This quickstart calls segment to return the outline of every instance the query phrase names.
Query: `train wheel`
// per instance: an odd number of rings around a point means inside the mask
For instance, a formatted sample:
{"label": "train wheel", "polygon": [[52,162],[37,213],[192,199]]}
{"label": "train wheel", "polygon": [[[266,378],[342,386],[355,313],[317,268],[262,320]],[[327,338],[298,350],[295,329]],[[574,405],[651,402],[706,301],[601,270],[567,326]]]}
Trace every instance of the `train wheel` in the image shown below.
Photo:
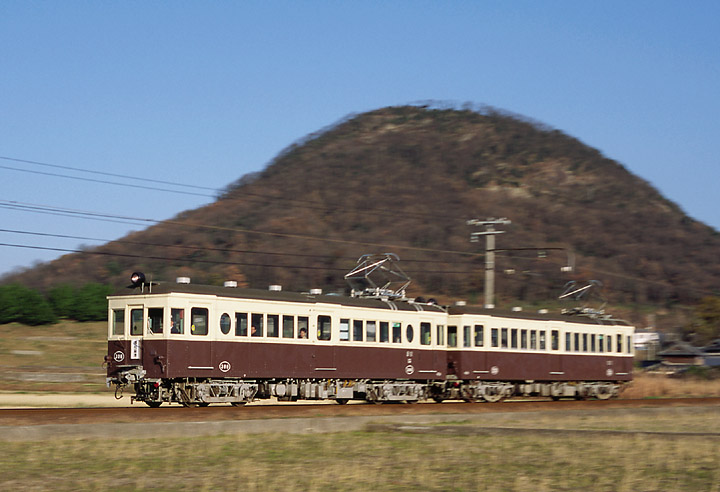
{"label": "train wheel", "polygon": [[248,402],[231,402],[231,405],[235,407],[239,407],[243,406]]}
{"label": "train wheel", "polygon": [[208,407],[209,405],[209,403],[207,402],[202,402],[197,405],[200,407]]}
{"label": "train wheel", "polygon": [[157,408],[161,406],[163,402],[151,401],[147,401],[145,402],[149,407],[153,408]]}
{"label": "train wheel", "polygon": [[482,395],[483,400],[487,402],[492,403],[499,402],[504,399],[503,395],[501,393],[499,394],[488,394],[486,393]]}
{"label": "train wheel", "polygon": [[335,400],[338,404],[343,405],[347,404],[349,400],[346,398],[340,398]]}
{"label": "train wheel", "polygon": [[441,396],[433,396],[432,400],[433,399],[436,403],[442,403],[444,400],[445,399]]}

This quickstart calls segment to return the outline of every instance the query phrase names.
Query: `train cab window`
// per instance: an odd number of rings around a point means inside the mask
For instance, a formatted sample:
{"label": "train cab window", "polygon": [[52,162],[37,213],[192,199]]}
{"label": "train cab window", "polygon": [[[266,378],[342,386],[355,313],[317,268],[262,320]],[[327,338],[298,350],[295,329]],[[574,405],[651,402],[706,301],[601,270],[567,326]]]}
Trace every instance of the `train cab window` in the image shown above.
{"label": "train cab window", "polygon": [[423,345],[431,345],[431,324],[426,322],[420,323],[420,343]]}
{"label": "train cab window", "polygon": [[262,337],[264,332],[264,318],[263,314],[251,314],[251,323],[250,330],[251,336],[256,337]]}
{"label": "train cab window", "polygon": [[539,333],[539,349],[541,350],[545,350],[546,348],[546,331],[542,329]]}
{"label": "train cab window", "polygon": [[530,347],[528,347],[532,350],[537,350],[537,331],[535,330],[531,330],[530,333]]}
{"label": "train cab window", "polygon": [[248,336],[248,313],[240,313],[236,312],[235,315],[236,320],[236,324],[235,335],[238,336]]}
{"label": "train cab window", "polygon": [[371,342],[377,341],[376,340],[376,322],[374,321],[367,321],[366,324],[366,341]]}
{"label": "train cab window", "polygon": [[527,330],[523,329],[520,333],[520,348],[523,349],[527,349]]}
{"label": "train cab window", "polygon": [[411,325],[407,325],[406,330],[406,339],[408,343],[412,342],[414,338],[414,329]]}
{"label": "train cab window", "polygon": [[389,323],[387,322],[380,322],[379,325],[379,341],[383,343],[389,342]]}
{"label": "train cab window", "polygon": [[457,326],[450,326],[450,324],[447,328],[447,343],[448,347],[457,347]]}
{"label": "train cab window", "polygon": [[171,317],[170,334],[184,334],[184,309],[177,308],[173,308],[171,311]]}
{"label": "train cab window", "polygon": [[299,339],[307,339],[309,332],[309,318],[304,316],[298,316],[298,333],[297,335]]}
{"label": "train cab window", "polygon": [[349,332],[350,320],[348,319],[340,319],[339,330],[339,340],[342,341],[349,341]]}
{"label": "train cab window", "polygon": [[552,330],[551,333],[551,346],[552,350],[559,350],[559,331],[557,330]]}
{"label": "train cab window", "polygon": [[267,337],[279,337],[279,315],[273,315],[267,314]]}
{"label": "train cab window", "polygon": [[491,331],[491,346],[495,348],[499,347],[499,342],[498,331],[500,331],[496,328],[492,328]]}
{"label": "train cab window", "polygon": [[131,330],[131,335],[139,336],[143,334],[143,309],[132,309],[130,314]]}
{"label": "train cab window", "polygon": [[353,340],[356,341],[363,341],[363,321],[361,320],[354,320],[353,323]]}
{"label": "train cab window", "polygon": [[223,313],[220,318],[220,329],[222,334],[226,335],[230,333],[231,327],[231,319],[229,315],[227,313]]}
{"label": "train cab window", "polygon": [[112,328],[112,335],[124,335],[125,311],[124,309],[113,309]]}
{"label": "train cab window", "polygon": [[283,321],[283,338],[294,338],[295,319],[294,316],[288,316],[284,315],[282,319]]}
{"label": "train cab window", "polygon": [[319,315],[318,318],[318,340],[327,341],[331,339],[331,316]]}
{"label": "train cab window", "polygon": [[471,330],[471,326],[469,325],[464,325],[463,328],[463,347],[470,347],[472,343]]}
{"label": "train cab window", "polygon": [[508,328],[502,328],[501,331],[501,348],[508,348]]}
{"label": "train cab window", "polygon": [[474,325],[474,346],[479,347],[485,346],[484,345],[484,326],[482,325]]}
{"label": "train cab window", "polygon": [[401,323],[396,322],[392,324],[392,339],[393,343],[401,343]]}
{"label": "train cab window", "polygon": [[443,346],[445,342],[444,339],[444,325],[437,325],[436,329],[437,337],[437,342],[438,346]]}
{"label": "train cab window", "polygon": [[628,354],[632,354],[633,352],[632,336],[627,336],[627,343],[626,345]]}
{"label": "train cab window", "polygon": [[518,346],[518,330],[516,329],[511,329],[511,348],[517,348]]}
{"label": "train cab window", "polygon": [[191,335],[208,335],[208,308],[191,308]]}

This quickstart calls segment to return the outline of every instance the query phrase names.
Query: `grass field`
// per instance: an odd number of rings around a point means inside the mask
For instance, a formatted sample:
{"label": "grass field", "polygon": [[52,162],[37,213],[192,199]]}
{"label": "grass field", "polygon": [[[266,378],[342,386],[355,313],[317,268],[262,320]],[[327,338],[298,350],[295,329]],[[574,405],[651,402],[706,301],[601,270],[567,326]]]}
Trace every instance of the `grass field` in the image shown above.
{"label": "grass field", "polygon": [[[674,437],[631,434],[624,436],[578,436],[529,434],[517,435],[467,436],[393,432],[351,432],[334,434],[222,436],[199,439],[98,440],[50,441],[43,443],[0,443],[0,490],[108,490],[119,491],[154,490],[215,490],[390,491],[572,491],[720,491],[720,441],[715,437]],[[671,433],[682,421],[692,428],[718,430],[718,409],[671,409],[651,422],[641,413],[636,417],[631,409],[593,416],[591,423],[578,416],[555,423],[570,428],[578,427],[635,429],[658,425]],[[503,424],[526,427],[547,427],[553,421],[526,415],[521,422],[516,418]],[[493,418],[492,426],[503,422]]]}

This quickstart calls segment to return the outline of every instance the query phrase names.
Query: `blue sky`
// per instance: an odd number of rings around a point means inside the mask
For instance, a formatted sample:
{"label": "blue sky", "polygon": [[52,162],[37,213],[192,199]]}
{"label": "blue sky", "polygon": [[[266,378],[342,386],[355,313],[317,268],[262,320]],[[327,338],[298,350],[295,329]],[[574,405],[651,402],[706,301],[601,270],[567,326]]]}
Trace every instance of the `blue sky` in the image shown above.
{"label": "blue sky", "polygon": [[[720,230],[718,137],[720,128],[720,2],[600,1],[355,2],[327,1],[197,2],[23,1],[5,0],[0,3],[0,225],[0,274],[59,256],[61,252],[11,246],[70,249],[101,242],[22,234],[16,231],[68,235],[111,240],[148,226],[150,222],[104,221],[18,210],[11,202],[160,221],[212,201],[213,192],[249,172],[260,170],[288,144],[349,114],[429,99],[486,104],[531,117],[580,139],[648,181],[692,217]],[[179,194],[132,188],[130,184],[152,187],[153,183],[36,165],[10,158],[181,184]],[[121,186],[37,173],[52,173],[127,184]]]}

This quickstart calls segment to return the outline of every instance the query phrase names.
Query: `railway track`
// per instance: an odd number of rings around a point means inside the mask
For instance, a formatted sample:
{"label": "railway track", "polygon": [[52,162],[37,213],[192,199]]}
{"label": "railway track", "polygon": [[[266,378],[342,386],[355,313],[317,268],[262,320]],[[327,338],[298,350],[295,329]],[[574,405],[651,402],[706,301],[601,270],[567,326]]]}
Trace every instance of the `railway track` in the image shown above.
{"label": "railway track", "polygon": [[179,406],[170,406],[158,408],[141,407],[125,408],[58,408],[0,409],[0,426],[30,426],[68,424],[142,423],[181,422],[211,422],[300,418],[362,417],[407,415],[478,414],[486,413],[576,410],[592,410],[681,406],[720,406],[720,398],[634,399],[600,400],[577,401],[573,400],[549,401],[528,400],[497,403],[462,403],[458,402],[407,404],[386,404],[382,405],[360,404],[339,405],[327,404],[286,404],[238,407],[226,406],[214,406],[203,408],[187,408]]}

